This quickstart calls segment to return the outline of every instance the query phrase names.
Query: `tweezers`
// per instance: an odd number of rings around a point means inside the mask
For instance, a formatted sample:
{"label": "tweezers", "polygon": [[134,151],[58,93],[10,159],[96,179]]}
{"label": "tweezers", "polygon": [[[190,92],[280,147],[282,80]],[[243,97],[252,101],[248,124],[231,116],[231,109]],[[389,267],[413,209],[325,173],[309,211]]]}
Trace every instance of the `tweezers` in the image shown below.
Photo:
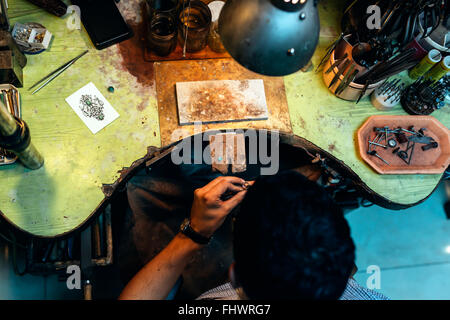
{"label": "tweezers", "polygon": [[87,53],[88,53],[88,49],[81,54],[68,62],[52,72],[37,82],[27,90],[30,90],[41,84],[36,90],[32,92],[32,96],[33,95],[39,91],[61,74],[77,61],[79,59]]}

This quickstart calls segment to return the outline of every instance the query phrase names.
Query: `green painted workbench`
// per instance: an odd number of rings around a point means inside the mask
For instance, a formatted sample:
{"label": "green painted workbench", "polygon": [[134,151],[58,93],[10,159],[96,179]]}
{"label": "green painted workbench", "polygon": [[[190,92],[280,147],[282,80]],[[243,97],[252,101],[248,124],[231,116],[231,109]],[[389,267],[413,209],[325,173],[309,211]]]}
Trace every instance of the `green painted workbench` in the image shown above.
{"label": "green painted workbench", "polygon": [[[35,171],[28,170],[19,164],[0,169],[0,209],[6,218],[22,230],[41,236],[53,236],[66,233],[83,223],[99,204],[104,197],[101,189],[102,183],[113,183],[118,177],[118,171],[146,154],[146,146],[158,146],[160,142],[158,118],[154,90],[134,76],[127,70],[118,46],[101,51],[96,51],[84,30],[68,30],[66,23],[67,19],[61,19],[51,15],[23,0],[8,1],[10,5],[9,16],[13,22],[39,22],[48,28],[55,35],[50,50],[38,55],[28,55],[28,63],[24,70],[25,87],[20,90],[23,102],[23,117],[30,127],[33,142],[46,159],[44,167]],[[94,136],[64,100],[91,80],[120,115],[118,119]],[[49,85],[33,96],[26,89],[50,72],[82,52],[88,48],[90,52]],[[110,85],[115,88],[115,93],[109,93],[107,89]]]}
{"label": "green painted workbench", "polygon": [[[407,115],[399,105],[394,111],[379,111],[372,106],[370,99],[366,98],[357,104],[338,99],[328,91],[323,82],[321,73],[308,72],[310,73],[297,73],[285,78],[285,82],[292,124],[294,133],[312,142],[324,150],[330,153],[343,162],[360,177],[371,190],[378,195],[392,202],[404,205],[411,205],[423,200],[433,192],[443,175],[379,175],[368,166],[360,157],[357,151],[357,144],[356,131],[370,115]],[[322,1],[320,6],[321,30],[320,44],[313,58],[314,65],[318,65],[325,53],[325,49],[339,36],[338,28],[341,20],[339,1]],[[450,126],[450,107],[445,107],[431,114],[449,128]]]}
{"label": "green painted workbench", "polygon": [[[55,36],[49,50],[41,54],[28,57],[28,64],[24,70],[25,88],[20,89],[23,101],[23,118],[30,126],[33,142],[45,157],[45,166],[36,172],[25,169],[19,164],[0,168],[0,209],[4,217],[20,229],[37,236],[52,237],[64,234],[80,226],[95,210],[104,197],[101,188],[102,184],[113,183],[118,177],[118,171],[145,155],[147,146],[160,146],[161,142],[151,63],[144,63],[136,48],[140,35],[126,45],[119,45],[100,51],[95,50],[84,30],[69,30],[66,25],[67,19],[57,18],[22,0],[10,1],[9,16],[13,22],[38,22],[46,26]],[[343,162],[358,175],[373,192],[390,201],[403,205],[412,205],[428,197],[441,179],[441,175],[385,176],[378,175],[360,159],[356,151],[355,130],[372,114],[383,114],[372,107],[367,98],[357,105],[338,99],[329,93],[322,81],[322,76],[311,71],[306,73],[300,72],[285,78],[285,82],[291,119],[294,133],[310,141]],[[94,136],[66,103],[64,99],[91,80],[120,114],[120,118]],[[321,1],[321,15],[322,27],[320,45],[312,61],[317,65],[327,46],[337,37],[340,15],[335,1]],[[45,75],[88,48],[90,52],[55,81],[33,97],[26,89]],[[140,23],[137,0],[120,4],[123,13],[131,23]],[[450,122],[450,108],[445,108],[432,114],[449,128]],[[107,91],[109,86],[115,87],[115,94]],[[404,114],[400,108],[390,114]]]}

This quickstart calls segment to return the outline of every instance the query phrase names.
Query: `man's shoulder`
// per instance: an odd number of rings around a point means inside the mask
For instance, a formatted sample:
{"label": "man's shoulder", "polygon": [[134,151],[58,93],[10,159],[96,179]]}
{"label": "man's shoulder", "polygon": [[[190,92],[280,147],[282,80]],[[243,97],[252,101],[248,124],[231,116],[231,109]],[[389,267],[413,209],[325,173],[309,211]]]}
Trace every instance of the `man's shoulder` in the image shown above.
{"label": "man's shoulder", "polygon": [[[343,294],[339,300],[388,300],[390,299],[380,293],[370,289],[365,288],[360,285],[352,278],[350,278],[347,284],[347,286]],[[198,300],[240,300],[239,295],[236,290],[230,282],[213,289],[206,292],[196,299]]]}
{"label": "man's shoulder", "polygon": [[377,291],[362,287],[359,283],[352,278],[350,278],[347,284],[347,286],[343,294],[339,300],[388,300],[390,299]]}

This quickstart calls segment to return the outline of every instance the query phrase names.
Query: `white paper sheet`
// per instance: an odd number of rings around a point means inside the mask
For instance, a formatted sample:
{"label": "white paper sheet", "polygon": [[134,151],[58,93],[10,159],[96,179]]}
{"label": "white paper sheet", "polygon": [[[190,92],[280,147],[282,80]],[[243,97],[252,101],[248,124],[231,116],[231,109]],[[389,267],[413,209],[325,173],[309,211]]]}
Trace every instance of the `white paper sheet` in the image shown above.
{"label": "white paper sheet", "polygon": [[77,91],[66,99],[66,101],[74,111],[91,131],[94,135],[98,132],[118,118],[120,116],[117,112],[105,98],[92,82]]}

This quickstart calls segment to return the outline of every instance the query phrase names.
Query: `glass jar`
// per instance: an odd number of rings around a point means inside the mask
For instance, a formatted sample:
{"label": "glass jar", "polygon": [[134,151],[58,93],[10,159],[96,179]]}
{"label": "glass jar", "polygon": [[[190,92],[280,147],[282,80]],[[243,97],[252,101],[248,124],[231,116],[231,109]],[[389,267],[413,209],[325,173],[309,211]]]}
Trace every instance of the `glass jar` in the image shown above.
{"label": "glass jar", "polygon": [[182,48],[184,46],[186,40],[186,52],[197,52],[205,48],[207,44],[208,36],[210,31],[212,18],[211,16],[211,12],[208,6],[199,0],[191,0],[189,8],[188,1],[186,1],[184,10],[181,11],[178,16],[179,20],[179,37]]}
{"label": "glass jar", "polygon": [[218,53],[222,53],[227,52],[221,40],[219,33],[219,26],[218,22],[220,15],[222,9],[225,4],[225,2],[221,0],[213,0],[215,1],[209,2],[208,7],[210,8],[212,15],[212,24],[209,36],[208,37],[208,46],[214,51]]}
{"label": "glass jar", "polygon": [[221,40],[221,38],[219,34],[218,26],[218,22],[217,21],[212,24],[212,25],[210,33],[208,37],[208,45],[213,51],[218,53],[222,53],[226,52],[226,50]]}
{"label": "glass jar", "polygon": [[180,9],[180,0],[146,0],[147,10],[148,15],[149,19],[152,19],[153,15],[157,14],[158,13],[165,13],[170,14],[175,18],[176,18]]}
{"label": "glass jar", "polygon": [[167,13],[155,13],[151,19],[149,25],[149,48],[153,51],[160,56],[167,56],[176,49],[177,43],[177,35],[178,33],[175,19],[171,14]]}

